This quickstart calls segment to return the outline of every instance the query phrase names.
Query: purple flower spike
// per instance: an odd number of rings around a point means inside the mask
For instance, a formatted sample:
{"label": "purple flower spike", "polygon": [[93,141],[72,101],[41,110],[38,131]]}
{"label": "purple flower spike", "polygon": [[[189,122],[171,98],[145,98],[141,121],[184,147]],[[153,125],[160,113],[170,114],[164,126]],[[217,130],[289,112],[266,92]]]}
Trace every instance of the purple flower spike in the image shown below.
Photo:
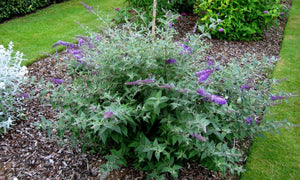
{"label": "purple flower spike", "polygon": [[94,45],[90,43],[88,44],[89,48],[92,48],[90,49],[94,48]]}
{"label": "purple flower spike", "polygon": [[241,91],[248,90],[254,86],[244,85],[242,85],[241,87]]}
{"label": "purple flower spike", "polygon": [[57,79],[53,78],[49,80],[53,83],[59,84],[58,85],[64,82],[64,80],[62,79]]}
{"label": "purple flower spike", "polygon": [[95,8],[93,6],[89,6],[86,4],[82,2],[80,3],[88,10],[93,10]]}
{"label": "purple flower spike", "polygon": [[171,64],[176,62],[176,60],[174,59],[168,59],[170,60],[166,60],[166,64]]}
{"label": "purple flower spike", "polygon": [[221,28],[220,27],[219,32],[223,32],[224,30],[225,29]]}
{"label": "purple flower spike", "polygon": [[85,42],[83,39],[79,38],[78,39],[78,45],[79,47],[83,45]]}
{"label": "purple flower spike", "polygon": [[[188,45],[182,44],[178,46],[181,47],[183,50],[185,54],[190,54],[194,51],[193,50],[192,48],[187,46]],[[182,50],[180,53],[181,54],[183,54]]]}
{"label": "purple flower spike", "polygon": [[98,34],[96,37],[96,40],[100,41],[100,38]]}
{"label": "purple flower spike", "polygon": [[181,19],[181,17],[176,18],[180,21]]}
{"label": "purple flower spike", "polygon": [[227,101],[223,98],[219,96],[215,95],[212,95],[211,97],[211,101],[212,101],[220,105],[223,105],[227,103]]}
{"label": "purple flower spike", "polygon": [[212,70],[208,69],[198,72],[196,72],[196,76],[200,77],[198,79],[198,80],[201,84],[202,83],[207,80],[212,72]]}
{"label": "purple flower spike", "polygon": [[281,17],[283,14],[284,16],[284,12],[280,12]]}
{"label": "purple flower spike", "polygon": [[186,16],[188,14],[186,13],[181,13],[182,16]]}
{"label": "purple flower spike", "polygon": [[200,96],[205,96],[206,94],[204,90],[202,89],[197,89],[198,94],[202,95]]}
{"label": "purple flower spike", "polygon": [[65,46],[69,48],[76,48],[76,45],[72,43],[67,42],[59,40],[57,43],[53,44],[52,48],[53,46],[53,48],[59,45]]}
{"label": "purple flower spike", "polygon": [[193,134],[190,136],[195,137],[197,137],[195,138],[201,141],[206,141],[206,139],[202,136],[199,134],[195,134],[197,135]]}
{"label": "purple flower spike", "polygon": [[77,62],[81,63],[83,65],[86,63],[83,61],[77,60]]}
{"label": "purple flower spike", "polygon": [[169,85],[165,85],[159,86],[157,87],[168,89],[174,88],[173,87],[170,83]]}
{"label": "purple flower spike", "polygon": [[115,114],[111,111],[107,111],[104,116],[104,119],[107,119],[113,117],[111,116]]}
{"label": "purple flower spike", "polygon": [[174,27],[173,26],[173,22],[170,22],[169,25],[170,28]]}
{"label": "purple flower spike", "polygon": [[139,80],[138,82],[142,83],[143,84],[149,84],[155,81],[152,79],[146,79],[144,80]]}
{"label": "purple flower spike", "polygon": [[276,95],[278,96],[272,96],[269,98],[273,101],[280,100],[281,99],[285,99],[287,97]]}
{"label": "purple flower spike", "polygon": [[121,9],[119,8],[115,8],[115,11],[119,11]]}
{"label": "purple flower spike", "polygon": [[134,81],[130,82],[126,82],[125,85],[139,85],[139,82],[137,81]]}
{"label": "purple flower spike", "polygon": [[254,120],[251,118],[246,118],[245,121],[249,126],[252,122]]}
{"label": "purple flower spike", "polygon": [[268,14],[268,11],[264,11],[265,14]]}

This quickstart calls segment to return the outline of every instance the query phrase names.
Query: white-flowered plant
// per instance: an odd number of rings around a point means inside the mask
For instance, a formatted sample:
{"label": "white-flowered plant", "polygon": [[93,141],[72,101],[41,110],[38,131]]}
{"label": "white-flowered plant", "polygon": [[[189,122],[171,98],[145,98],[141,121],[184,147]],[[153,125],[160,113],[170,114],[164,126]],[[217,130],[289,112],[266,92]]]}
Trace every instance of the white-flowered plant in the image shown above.
{"label": "white-flowered plant", "polygon": [[13,44],[14,43],[10,42],[7,49],[2,45],[0,45],[0,90],[0,132],[6,132],[6,129],[12,125],[15,118],[19,116],[18,112],[22,109],[15,107],[19,104],[22,97],[28,97],[28,94],[21,94],[20,90],[20,86],[24,81],[24,77],[27,72],[26,66],[21,67],[21,63],[23,59],[23,54],[18,51],[16,52],[13,51]]}

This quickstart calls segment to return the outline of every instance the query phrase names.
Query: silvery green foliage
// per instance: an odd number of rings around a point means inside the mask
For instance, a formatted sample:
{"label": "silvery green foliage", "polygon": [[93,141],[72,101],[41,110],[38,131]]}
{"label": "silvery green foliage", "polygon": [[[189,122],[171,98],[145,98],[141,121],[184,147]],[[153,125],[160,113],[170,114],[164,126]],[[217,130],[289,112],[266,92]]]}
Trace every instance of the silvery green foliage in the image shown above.
{"label": "silvery green foliage", "polygon": [[15,106],[20,100],[22,96],[19,89],[20,85],[24,82],[24,76],[27,72],[26,66],[21,67],[21,63],[23,54],[17,51],[15,54],[13,51],[13,44],[14,43],[10,42],[7,49],[2,45],[0,45],[0,70],[1,68],[0,75],[0,102],[1,100],[0,109],[0,128],[5,132],[7,128],[9,128],[13,123],[18,114],[19,109],[16,109]]}
{"label": "silvery green foliage", "polygon": [[106,27],[101,33],[91,32],[89,36],[79,36],[78,45],[61,41],[54,44],[66,46],[72,57],[68,62],[69,72],[73,77],[73,82],[59,84],[57,89],[53,92],[52,105],[60,110],[59,121],[53,126],[62,138],[67,130],[73,140],[77,139],[82,142],[85,149],[104,154],[108,162],[100,167],[103,172],[107,172],[127,163],[126,159],[131,158],[134,166],[149,172],[149,176],[160,180],[166,172],[176,178],[184,161],[196,161],[209,168],[224,173],[228,170],[239,173],[243,171],[242,167],[238,165],[242,153],[235,145],[237,141],[241,141],[246,137],[252,138],[256,135],[263,135],[264,131],[277,131],[285,122],[268,121],[261,116],[275,100],[279,100],[282,96],[272,96],[269,90],[273,82],[262,76],[270,73],[277,58],[264,58],[263,63],[250,56],[226,65],[219,64],[209,57],[205,58],[204,51],[207,47],[199,35],[190,35],[178,42],[173,41],[175,31],[170,24],[174,19],[172,15],[167,15],[165,19],[158,19],[162,26],[156,29],[156,36],[152,35],[147,26],[143,27],[128,22],[118,27]]}
{"label": "silvery green foliage", "polygon": [[224,21],[220,19],[219,19],[210,18],[210,24],[206,23],[207,24],[198,25],[198,22],[197,24],[199,31],[203,34],[201,35],[206,36],[211,39],[211,36],[210,31],[215,30],[216,30],[217,26],[221,23]]}

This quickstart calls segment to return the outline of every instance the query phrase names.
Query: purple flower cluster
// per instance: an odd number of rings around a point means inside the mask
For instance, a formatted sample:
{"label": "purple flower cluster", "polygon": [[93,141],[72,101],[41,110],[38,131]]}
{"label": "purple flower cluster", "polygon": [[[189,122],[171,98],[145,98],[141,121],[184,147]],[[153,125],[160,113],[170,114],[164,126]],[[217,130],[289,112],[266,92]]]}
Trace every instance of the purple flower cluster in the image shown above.
{"label": "purple flower cluster", "polygon": [[274,96],[272,96],[269,98],[273,101],[280,100],[281,99],[285,99],[286,97],[278,95]]}
{"label": "purple flower cluster", "polygon": [[248,90],[254,86],[244,85],[242,85],[241,87],[241,91]]}
{"label": "purple flower cluster", "polygon": [[198,81],[201,83],[205,82],[209,77],[213,70],[209,69],[205,69],[207,70],[201,70],[203,71],[196,72],[196,76],[198,77]]}
{"label": "purple flower cluster", "polygon": [[268,14],[268,11],[264,11],[265,14]]}
{"label": "purple flower cluster", "polygon": [[246,118],[245,121],[249,126],[252,122],[254,120],[251,118]]}
{"label": "purple flower cluster", "polygon": [[168,59],[167,61],[166,59],[166,64],[171,64],[176,62],[176,60],[174,59]]}
{"label": "purple flower cluster", "polygon": [[79,49],[76,48],[76,49],[67,48],[67,51],[71,54],[73,54],[76,58],[77,59],[82,59],[84,57],[84,53]]}
{"label": "purple flower cluster", "polygon": [[194,51],[193,50],[192,48],[187,46],[188,45],[182,44],[178,46],[182,49],[179,54],[181,55],[182,54],[190,54]]}
{"label": "purple flower cluster", "polygon": [[59,84],[58,85],[64,82],[64,80],[62,79],[57,79],[53,78],[49,80],[53,83]]}
{"label": "purple flower cluster", "polygon": [[195,134],[197,135],[193,134],[190,136],[194,137],[199,140],[205,142],[206,140],[204,137],[199,134]]}
{"label": "purple flower cluster", "polygon": [[78,45],[79,47],[83,45],[84,43],[85,45],[85,40],[81,39],[83,38],[78,38]]}
{"label": "purple flower cluster", "polygon": [[110,118],[115,114],[111,111],[107,111],[106,113],[105,111],[104,119],[106,119]]}
{"label": "purple flower cluster", "polygon": [[223,98],[217,95],[211,95],[210,93],[206,93],[203,89],[197,89],[198,94],[201,94],[199,95],[206,97],[203,100],[216,103],[216,104],[223,105],[227,103],[227,101]]}
{"label": "purple flower cluster", "polygon": [[152,79],[146,79],[144,80],[139,80],[130,82],[126,82],[125,85],[136,85],[149,84],[155,81]]}
{"label": "purple flower cluster", "polygon": [[67,42],[59,40],[59,41],[52,46],[53,48],[59,45],[60,45],[64,46],[68,48],[77,48],[77,45],[76,45],[72,43]]}

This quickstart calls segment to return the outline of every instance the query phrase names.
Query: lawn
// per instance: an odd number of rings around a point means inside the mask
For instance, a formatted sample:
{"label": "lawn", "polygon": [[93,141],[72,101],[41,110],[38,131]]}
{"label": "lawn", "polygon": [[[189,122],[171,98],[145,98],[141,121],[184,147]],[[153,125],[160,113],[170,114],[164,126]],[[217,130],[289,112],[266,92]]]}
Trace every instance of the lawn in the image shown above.
{"label": "lawn", "polygon": [[[246,168],[246,172],[241,178],[246,180],[251,179],[273,179],[271,180],[280,179],[299,179],[300,175],[300,126],[296,126],[289,129],[282,129],[282,134],[278,135],[266,134],[266,139],[256,138],[251,148],[251,151]],[[280,54],[281,56],[281,61],[279,61],[273,73],[274,78],[280,79],[283,78],[288,77],[288,79],[284,81],[279,85],[273,88],[286,92],[300,93],[300,49],[299,51],[300,34],[299,30],[300,24],[300,0],[293,0],[293,4],[290,13],[289,19],[285,29],[284,38]],[[300,124],[300,98],[299,97],[293,97],[288,99],[289,103],[285,103],[271,108],[270,114],[276,114],[275,118],[279,120],[286,118],[293,124]]]}
{"label": "lawn", "polygon": [[62,3],[56,4],[21,18],[15,18],[12,20],[0,24],[0,44],[7,46],[11,40],[14,44],[14,49],[24,53],[24,58],[28,60],[22,62],[25,65],[29,65],[46,55],[42,53],[52,53],[56,50],[50,46],[59,40],[69,41],[74,42],[75,35],[80,35],[84,34],[84,30],[78,27],[79,25],[75,22],[79,22],[92,28],[97,27],[96,21],[97,17],[93,14],[87,12],[81,2],[93,7],[96,9],[99,5],[99,10],[109,16],[112,16],[116,13],[114,9],[123,5],[123,0],[72,0]]}

